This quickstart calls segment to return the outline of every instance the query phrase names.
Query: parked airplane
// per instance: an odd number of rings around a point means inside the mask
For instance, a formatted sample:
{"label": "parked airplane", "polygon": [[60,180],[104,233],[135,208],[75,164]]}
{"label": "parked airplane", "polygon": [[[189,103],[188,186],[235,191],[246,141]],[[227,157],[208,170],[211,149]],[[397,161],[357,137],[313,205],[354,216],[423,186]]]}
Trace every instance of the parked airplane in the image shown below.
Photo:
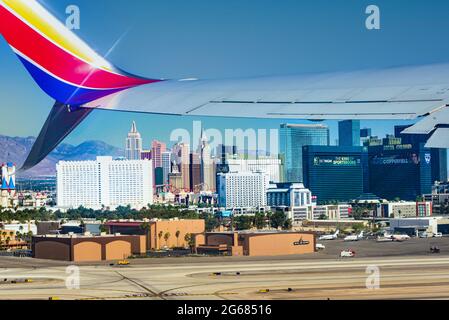
{"label": "parked airplane", "polygon": [[393,240],[394,241],[400,241],[409,240],[410,238],[411,237],[405,234],[391,234],[385,233],[384,236],[384,238],[389,238]]}
{"label": "parked airplane", "polygon": [[333,240],[338,238],[338,233],[339,235],[340,230],[336,230],[334,234],[326,235],[322,235],[324,236],[319,237],[319,240]]}
{"label": "parked airplane", "polygon": [[37,83],[55,102],[48,118],[21,170],[29,169],[41,161],[95,109],[175,115],[324,120],[329,119],[421,119],[415,125],[407,129],[403,133],[427,134],[429,139],[426,147],[449,148],[449,64],[381,69],[365,71],[278,77],[253,78],[232,80],[199,80],[195,79],[169,80],[139,77],[125,72],[115,67],[75,35],[37,1],[23,0],[0,0],[0,32]]}
{"label": "parked airplane", "polygon": [[395,241],[400,241],[409,240],[410,238],[411,237],[405,234],[393,234],[392,237]]}
{"label": "parked airplane", "polygon": [[345,237],[344,240],[345,241],[357,241],[363,239],[364,235],[364,231],[362,231],[357,235],[350,235]]}

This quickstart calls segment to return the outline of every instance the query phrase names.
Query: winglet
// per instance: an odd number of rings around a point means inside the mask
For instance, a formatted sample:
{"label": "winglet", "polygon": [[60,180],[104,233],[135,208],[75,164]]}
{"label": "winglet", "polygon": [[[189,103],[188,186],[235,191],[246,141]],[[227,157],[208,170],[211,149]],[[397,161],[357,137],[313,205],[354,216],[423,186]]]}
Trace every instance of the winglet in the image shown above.
{"label": "winglet", "polygon": [[55,103],[41,131],[20,171],[25,171],[32,168],[39,163],[51,152],[90,114],[93,109],[72,107],[59,103]]}
{"label": "winglet", "polygon": [[60,103],[74,105],[81,105],[116,92],[144,84],[160,81],[158,80],[141,78],[122,71],[115,67],[98,54],[44,8],[37,0],[0,0],[0,32],[37,83],[47,94]]}

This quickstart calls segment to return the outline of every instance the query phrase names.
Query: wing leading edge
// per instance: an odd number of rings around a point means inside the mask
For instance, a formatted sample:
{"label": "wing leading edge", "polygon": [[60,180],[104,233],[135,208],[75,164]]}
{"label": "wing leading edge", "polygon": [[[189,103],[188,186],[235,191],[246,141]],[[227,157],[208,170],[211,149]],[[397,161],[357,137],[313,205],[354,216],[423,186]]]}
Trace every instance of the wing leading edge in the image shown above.
{"label": "wing leading edge", "polygon": [[82,107],[101,109],[175,115],[234,117],[323,120],[330,119],[413,119],[433,113],[449,103],[449,64],[428,66],[327,74],[313,74],[301,76],[275,77],[229,80],[195,80],[165,81],[128,89],[88,103]]}

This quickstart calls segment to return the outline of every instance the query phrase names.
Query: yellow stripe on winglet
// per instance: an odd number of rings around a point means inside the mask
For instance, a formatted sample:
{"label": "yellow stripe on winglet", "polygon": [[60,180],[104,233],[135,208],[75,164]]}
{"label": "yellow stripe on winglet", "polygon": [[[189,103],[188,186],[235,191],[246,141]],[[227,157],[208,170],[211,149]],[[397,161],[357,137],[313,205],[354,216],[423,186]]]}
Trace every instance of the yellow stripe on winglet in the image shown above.
{"label": "yellow stripe on winglet", "polygon": [[110,71],[112,71],[112,68],[110,64],[73,33],[63,24],[52,15],[35,0],[1,0],[0,3],[3,2],[23,20],[46,37],[48,39],[55,43],[60,47],[81,59],[97,67]]}

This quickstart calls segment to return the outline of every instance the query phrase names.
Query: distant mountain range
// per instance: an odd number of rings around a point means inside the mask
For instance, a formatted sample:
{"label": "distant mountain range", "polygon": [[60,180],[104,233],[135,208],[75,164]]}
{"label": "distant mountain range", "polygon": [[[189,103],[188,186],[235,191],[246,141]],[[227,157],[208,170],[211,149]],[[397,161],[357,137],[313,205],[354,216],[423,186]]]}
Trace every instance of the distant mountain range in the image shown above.
{"label": "distant mountain range", "polygon": [[[20,177],[32,177],[53,176],[56,172],[56,163],[61,160],[73,161],[88,160],[93,160],[98,156],[106,156],[119,157],[124,155],[124,151],[118,148],[101,141],[87,141],[77,146],[63,143],[59,146],[45,159],[37,166],[30,170],[20,174]],[[23,164],[35,140],[35,137],[10,137],[0,135],[0,162],[12,162],[16,164],[18,169]]]}

